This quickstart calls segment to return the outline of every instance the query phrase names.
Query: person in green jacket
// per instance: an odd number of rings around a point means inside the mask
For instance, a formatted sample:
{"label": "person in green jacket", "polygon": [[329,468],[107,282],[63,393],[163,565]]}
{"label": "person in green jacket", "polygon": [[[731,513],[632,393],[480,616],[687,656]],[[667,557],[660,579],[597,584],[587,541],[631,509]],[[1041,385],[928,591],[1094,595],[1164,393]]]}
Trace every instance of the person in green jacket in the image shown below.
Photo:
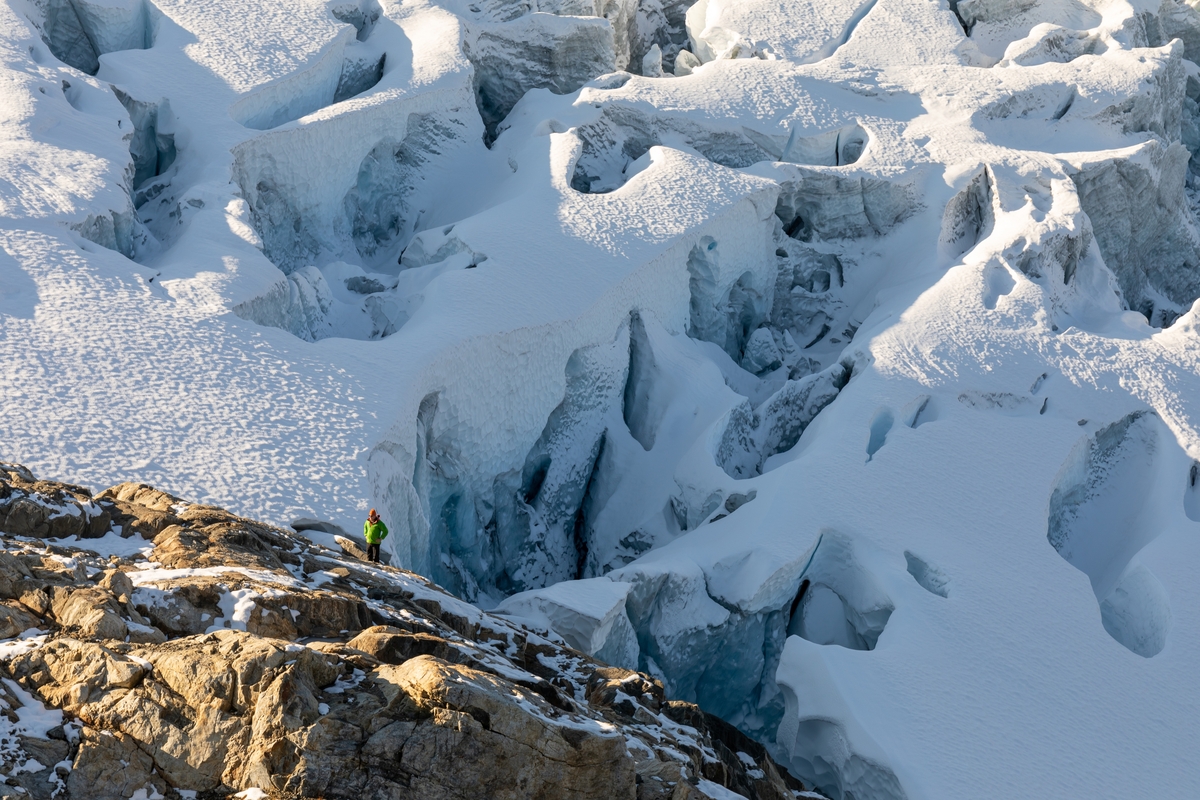
{"label": "person in green jacket", "polygon": [[367,556],[369,561],[376,563],[380,562],[380,545],[388,534],[388,530],[375,509],[371,509],[364,525],[364,537],[367,543]]}

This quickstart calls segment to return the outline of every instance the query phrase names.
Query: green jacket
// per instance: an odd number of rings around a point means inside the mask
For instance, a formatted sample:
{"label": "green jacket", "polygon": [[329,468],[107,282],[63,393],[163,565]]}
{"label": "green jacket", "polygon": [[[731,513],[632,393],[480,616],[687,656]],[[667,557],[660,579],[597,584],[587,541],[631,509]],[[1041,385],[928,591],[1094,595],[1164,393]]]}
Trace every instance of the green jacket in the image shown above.
{"label": "green jacket", "polygon": [[368,520],[364,524],[364,536],[368,544],[379,544],[388,534],[388,530],[385,524],[381,520],[373,523]]}

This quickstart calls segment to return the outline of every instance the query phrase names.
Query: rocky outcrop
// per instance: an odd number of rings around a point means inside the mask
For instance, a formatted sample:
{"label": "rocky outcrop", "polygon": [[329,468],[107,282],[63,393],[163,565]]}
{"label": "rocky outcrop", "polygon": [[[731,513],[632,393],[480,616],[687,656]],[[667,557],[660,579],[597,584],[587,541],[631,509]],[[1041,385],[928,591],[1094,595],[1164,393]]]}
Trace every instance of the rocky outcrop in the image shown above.
{"label": "rocky outcrop", "polygon": [[[219,508],[191,504],[141,484],[124,484],[93,496],[81,487],[38,481],[25,469],[0,464],[0,635],[0,706],[0,762],[13,796],[41,798],[224,797],[251,788],[281,797],[461,799],[465,798],[629,798],[792,798],[804,788],[776,767],[764,748],[692,704],[667,700],[661,683],[647,675],[598,663],[554,637],[481,612],[410,572],[369,564],[313,544],[294,532],[241,518]],[[81,535],[68,547],[57,538]]]}
{"label": "rocky outcrop", "polygon": [[0,474],[12,475],[11,481],[0,481],[0,530],[17,535],[38,538],[60,538],[74,536],[101,536],[111,527],[111,516],[93,502],[87,489],[69,484],[37,481],[29,471],[17,465],[0,463]]}

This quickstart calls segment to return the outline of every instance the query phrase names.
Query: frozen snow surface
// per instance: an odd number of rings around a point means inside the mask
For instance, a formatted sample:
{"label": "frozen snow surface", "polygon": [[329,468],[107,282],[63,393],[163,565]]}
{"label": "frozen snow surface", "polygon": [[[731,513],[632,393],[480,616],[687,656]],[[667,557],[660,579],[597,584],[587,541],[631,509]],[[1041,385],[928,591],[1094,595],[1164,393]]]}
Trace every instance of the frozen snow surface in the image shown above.
{"label": "frozen snow surface", "polygon": [[0,458],[94,487],[134,479],[326,536],[354,533],[371,506],[389,523],[391,557],[476,603],[549,626],[578,648],[661,675],[673,697],[697,701],[771,745],[781,761],[832,798],[1188,797],[1200,786],[1200,391],[1200,170],[1200,12],[1180,0],[611,0],[288,0],[2,0],[0,13]]}

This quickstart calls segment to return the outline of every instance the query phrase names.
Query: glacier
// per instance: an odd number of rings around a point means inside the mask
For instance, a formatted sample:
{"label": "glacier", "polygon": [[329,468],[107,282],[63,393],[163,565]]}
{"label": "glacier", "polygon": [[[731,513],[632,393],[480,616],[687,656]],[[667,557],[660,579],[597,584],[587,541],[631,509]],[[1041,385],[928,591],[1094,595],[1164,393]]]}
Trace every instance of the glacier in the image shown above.
{"label": "glacier", "polygon": [[971,798],[1002,792],[1063,798],[1189,797],[1200,780],[1200,703],[1193,684],[1200,652],[1200,172],[1200,9],[1185,0],[708,0],[292,0],[284,5],[224,0],[3,0],[0,24],[0,459],[94,487],[132,479],[298,529],[354,531],[373,506],[390,526],[389,557],[475,604],[554,631],[578,650],[661,677],[671,697],[696,702],[766,744],[779,762],[832,799]]}

